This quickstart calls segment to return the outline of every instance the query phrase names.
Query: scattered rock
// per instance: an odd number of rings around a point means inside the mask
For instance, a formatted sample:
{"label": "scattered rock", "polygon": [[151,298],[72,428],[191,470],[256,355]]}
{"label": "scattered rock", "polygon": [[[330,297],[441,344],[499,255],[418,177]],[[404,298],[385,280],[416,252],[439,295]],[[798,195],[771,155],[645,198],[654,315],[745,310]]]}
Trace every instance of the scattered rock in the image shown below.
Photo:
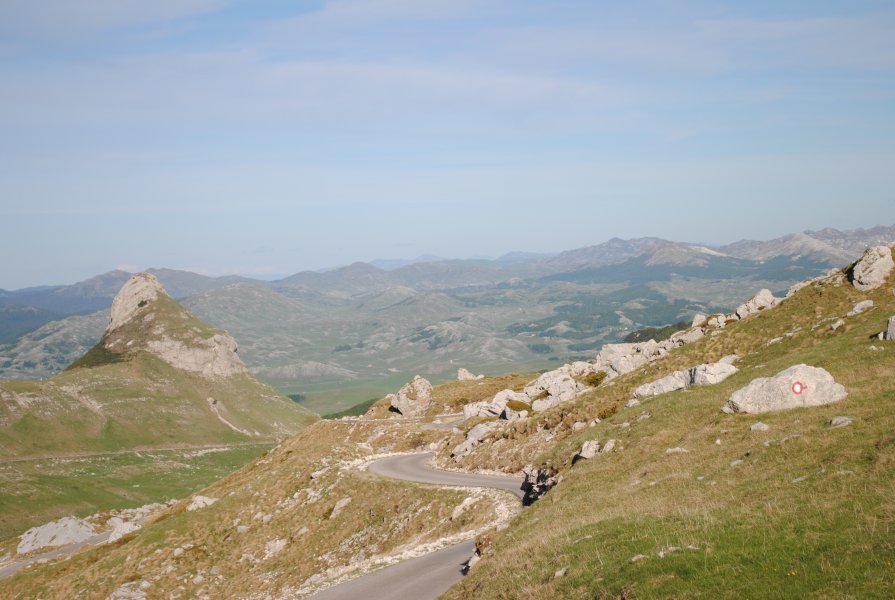
{"label": "scattered rock", "polygon": [[49,547],[58,547],[85,541],[97,533],[88,522],[69,516],[28,530],[20,536],[20,542],[17,547],[17,554],[24,554],[36,550]]}
{"label": "scattered rock", "polygon": [[690,451],[685,448],[681,447],[675,447],[671,448],[667,448],[665,452],[667,454],[677,454],[690,453],[688,452]]}
{"label": "scattered rock", "polygon": [[641,554],[637,554],[631,558],[631,562],[634,563],[644,560],[649,557],[645,555]]}
{"label": "scattered rock", "polygon": [[626,403],[626,407],[629,408],[637,407],[641,404],[640,401],[635,398],[630,400]]}
{"label": "scattered rock", "polygon": [[762,422],[757,422],[752,424],[749,431],[759,431],[763,432],[765,431],[769,431],[770,427],[766,424]]}
{"label": "scattered rock", "polygon": [[192,497],[192,501],[186,508],[187,511],[193,511],[213,505],[218,499],[216,498],[197,495]]}
{"label": "scattered rock", "polygon": [[[265,551],[264,560],[268,559],[274,556],[283,550],[288,543],[287,539],[278,538],[265,543]],[[332,514],[329,518],[333,518]],[[350,503],[350,498],[348,498],[348,499]]]}
{"label": "scattered rock", "polygon": [[598,440],[589,440],[584,442],[581,448],[576,455],[577,458],[588,460],[594,457],[600,452],[600,445]]}
{"label": "scattered rock", "polygon": [[479,380],[485,377],[483,374],[475,375],[465,368],[458,368],[457,379],[458,381]]}
{"label": "scattered rock", "polygon": [[881,286],[895,266],[890,248],[886,246],[876,246],[867,249],[863,255],[848,272],[849,279],[855,288],[862,291],[868,291],[873,290]]}
{"label": "scattered rock", "polygon": [[689,370],[689,384],[697,386],[713,385],[721,382],[738,371],[737,368],[728,362],[720,362],[699,365]]}
{"label": "scattered rock", "polygon": [[328,519],[333,519],[337,517],[345,507],[351,503],[352,499],[351,497],[345,497],[337,501]]}
{"label": "scattered rock", "polygon": [[847,392],[841,384],[836,383],[831,375],[825,369],[800,364],[789,368],[769,378],[757,378],[746,386],[734,392],[722,410],[726,412],[735,412],[755,414],[792,408],[818,406],[837,402],[846,398]]}
{"label": "scattered rock", "polygon": [[610,439],[605,443],[603,447],[600,451],[601,454],[605,454],[609,453],[613,451],[616,444],[616,439]]}
{"label": "scattered rock", "polygon": [[391,399],[390,404],[392,409],[398,412],[403,416],[416,416],[425,412],[428,408],[432,398],[431,396],[433,388],[430,382],[417,374],[411,382],[407,383],[400,389],[396,395],[389,395]]}
{"label": "scattered rock", "polygon": [[531,398],[526,394],[507,389],[499,392],[495,395],[491,401],[483,401],[471,403],[464,406],[464,418],[481,417],[492,417],[502,415],[507,407],[507,403],[511,401],[520,402],[530,406]]}
{"label": "scattered rock", "polygon": [[577,421],[572,425],[572,429],[574,432],[578,432],[583,430],[587,428],[588,427],[587,423],[579,421]]}
{"label": "scattered rock", "polygon": [[111,531],[107,541],[109,543],[114,542],[131,533],[140,529],[140,524],[133,521],[125,521],[118,517],[112,517],[107,521],[107,525],[111,526]]}
{"label": "scattered rock", "polygon": [[564,567],[554,572],[554,579],[560,578],[566,576],[569,570],[569,568],[568,567]]}
{"label": "scattered rock", "polygon": [[853,419],[849,417],[845,416],[834,416],[830,421],[830,425],[835,428],[844,427],[851,425],[853,423]]}
{"label": "scattered rock", "polygon": [[642,398],[654,396],[689,387],[690,375],[688,371],[676,371],[671,374],[653,382],[647,383],[640,386],[633,391],[636,398]]}
{"label": "scattered rock", "polygon": [[451,456],[457,461],[466,455],[488,435],[493,430],[499,426],[498,423],[492,421],[478,424],[471,428],[467,434],[466,439],[452,450]]}
{"label": "scattered rock", "polygon": [[841,318],[836,321],[830,325],[830,330],[835,331],[841,327],[845,325],[845,321]]}
{"label": "scattered rock", "polygon": [[707,321],[707,316],[701,313],[698,313],[694,315],[691,326],[693,328],[699,327],[705,325],[706,319]]}
{"label": "scattered rock", "polygon": [[147,600],[148,596],[146,591],[151,585],[145,581],[133,581],[121,585],[112,592],[105,600]]}
{"label": "scattered rock", "polygon": [[855,304],[852,310],[847,313],[847,317],[853,317],[858,315],[868,310],[874,306],[873,300],[865,300],[859,302]]}
{"label": "scattered rock", "polygon": [[767,289],[762,289],[751,299],[737,308],[735,312],[736,316],[741,319],[766,309],[774,307],[780,300],[774,297],[772,293]]}

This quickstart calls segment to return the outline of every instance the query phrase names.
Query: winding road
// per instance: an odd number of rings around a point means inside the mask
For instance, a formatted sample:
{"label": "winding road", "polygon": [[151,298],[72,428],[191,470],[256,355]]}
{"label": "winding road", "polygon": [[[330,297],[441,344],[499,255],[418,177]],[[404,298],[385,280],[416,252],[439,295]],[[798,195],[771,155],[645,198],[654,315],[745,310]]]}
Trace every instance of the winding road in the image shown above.
{"label": "winding road", "polygon": [[[473,555],[475,547],[473,539],[384,568],[324,590],[312,596],[313,600],[387,600],[398,598],[409,600],[434,600],[451,586],[461,580],[463,564]],[[388,457],[371,463],[367,470],[377,475],[415,482],[447,486],[474,487],[488,487],[510,491],[522,499],[521,478],[448,471],[432,468],[426,464],[434,453],[426,453]]]}

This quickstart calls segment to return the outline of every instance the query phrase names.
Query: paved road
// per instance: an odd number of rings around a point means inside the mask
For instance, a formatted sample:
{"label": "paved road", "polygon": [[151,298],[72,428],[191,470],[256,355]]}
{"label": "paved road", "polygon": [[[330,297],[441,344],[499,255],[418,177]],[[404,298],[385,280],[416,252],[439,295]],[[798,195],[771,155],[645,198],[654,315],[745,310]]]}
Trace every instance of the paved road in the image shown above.
{"label": "paved road", "polygon": [[[311,596],[315,600],[389,600],[397,598],[404,600],[434,600],[451,586],[461,580],[463,564],[474,552],[474,541],[469,540],[417,558],[411,559],[335,586]],[[449,486],[478,487],[491,487],[511,491],[521,498],[521,479],[517,478],[446,471],[434,469],[426,465],[433,453],[389,457],[370,464],[369,471],[380,475],[405,480]]]}
{"label": "paved road", "polygon": [[43,560],[48,560],[72,553],[88,545],[99,545],[105,543],[112,532],[106,532],[104,533],[95,535],[84,541],[55,549],[22,561],[17,561],[0,568],[0,580],[6,579],[25,567]]}

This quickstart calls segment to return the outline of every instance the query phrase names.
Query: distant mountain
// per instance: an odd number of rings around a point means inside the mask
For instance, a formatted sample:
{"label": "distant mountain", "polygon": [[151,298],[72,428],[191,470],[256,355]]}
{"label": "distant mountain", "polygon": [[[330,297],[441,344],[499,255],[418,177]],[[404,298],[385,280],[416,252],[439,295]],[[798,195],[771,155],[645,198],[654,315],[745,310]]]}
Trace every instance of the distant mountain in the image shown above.
{"label": "distant mountain", "polygon": [[391,271],[401,267],[419,263],[430,262],[438,262],[448,260],[448,259],[429,254],[425,254],[412,259],[377,259],[370,261],[371,265],[385,271]]}
{"label": "distant mountain", "polygon": [[853,259],[869,246],[891,244],[895,239],[895,226],[878,226],[873,228],[842,231],[830,228],[817,231],[808,231],[786,235],[772,240],[764,241],[742,240],[717,249],[722,252],[735,257],[756,260],[766,260],[776,257],[784,256],[796,258],[805,258],[834,265],[842,264]]}

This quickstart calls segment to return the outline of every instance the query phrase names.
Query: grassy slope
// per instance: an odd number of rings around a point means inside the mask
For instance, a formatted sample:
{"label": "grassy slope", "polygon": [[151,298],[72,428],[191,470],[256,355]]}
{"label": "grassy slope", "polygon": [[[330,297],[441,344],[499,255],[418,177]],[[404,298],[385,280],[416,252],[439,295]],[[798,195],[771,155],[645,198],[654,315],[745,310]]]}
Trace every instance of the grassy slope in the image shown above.
{"label": "grassy slope", "polygon": [[[397,420],[391,423],[375,422],[326,421],[317,423],[243,469],[203,490],[201,494],[220,499],[213,506],[194,512],[185,512],[186,501],[167,510],[156,522],[114,544],[102,546],[60,562],[24,572],[0,584],[0,596],[19,598],[70,598],[79,592],[86,597],[104,598],[123,583],[141,579],[151,582],[150,597],[166,597],[172,592],[181,597],[264,597],[269,593],[293,597],[291,591],[312,576],[330,569],[346,569],[375,554],[387,554],[405,545],[414,545],[486,524],[495,518],[490,500],[484,498],[457,519],[450,519],[451,513],[470,492],[464,489],[455,491],[379,478],[356,469],[339,470],[339,460],[353,460],[365,454],[356,444],[369,443],[374,451],[403,451],[423,448],[441,433],[417,429],[415,425]],[[286,539],[286,547],[276,556],[265,559],[267,542]],[[337,501],[348,496],[353,499],[337,518],[329,518]],[[180,556],[174,556],[174,549],[189,544],[194,545]],[[199,573],[206,580],[200,584],[192,582]],[[247,531],[238,532],[238,525],[249,526]]]}
{"label": "grassy slope", "polygon": [[[891,277],[888,285],[866,295],[848,285],[811,287],[772,310],[733,325],[721,335],[687,346],[663,361],[539,417],[562,440],[537,459],[560,467],[564,480],[495,537],[491,552],[465,581],[447,594],[448,598],[658,598],[891,597],[895,588],[895,412],[891,403],[895,389],[895,343],[869,340],[895,311]],[[751,416],[722,414],[719,409],[732,392],[758,376],[768,376],[801,362],[826,368],[850,392],[847,401],[836,405]],[[741,354],[740,371],[721,384],[658,396],[634,408],[621,408],[635,385],[732,352]],[[620,439],[623,450],[571,466],[571,457],[585,439]],[[876,307],[834,332],[828,325],[865,297],[874,299]],[[577,435],[566,428],[571,421],[616,410],[616,415]],[[835,415],[848,415],[856,421],[850,427],[834,429],[827,423]],[[770,346],[766,342],[801,327],[793,336]],[[757,420],[770,425],[769,432],[749,431]],[[681,549],[660,559],[656,554],[668,546]],[[687,454],[665,454],[670,447],[685,447]],[[555,571],[569,567],[566,577],[554,578]],[[479,461],[495,459],[486,449]]]}
{"label": "grassy slope", "polygon": [[[0,538],[17,534],[32,526],[72,513],[81,516],[102,510],[131,507],[185,495],[242,466],[280,439],[313,423],[318,417],[250,376],[238,375],[225,379],[210,380],[175,368],[152,355],[135,349],[119,355],[105,350],[102,342],[64,372],[45,382],[23,381],[0,382]],[[163,323],[166,334],[181,340],[209,338],[218,331],[207,327],[166,296],[160,296],[153,306],[151,328]],[[135,343],[125,347],[138,349],[160,334],[146,326],[142,317],[119,329],[114,335]],[[215,445],[235,445],[227,452],[193,460],[180,453],[158,452],[158,448]],[[219,414],[251,436],[232,430],[213,412],[206,399],[214,397]],[[144,453],[127,452],[134,450],[156,450]]]}

